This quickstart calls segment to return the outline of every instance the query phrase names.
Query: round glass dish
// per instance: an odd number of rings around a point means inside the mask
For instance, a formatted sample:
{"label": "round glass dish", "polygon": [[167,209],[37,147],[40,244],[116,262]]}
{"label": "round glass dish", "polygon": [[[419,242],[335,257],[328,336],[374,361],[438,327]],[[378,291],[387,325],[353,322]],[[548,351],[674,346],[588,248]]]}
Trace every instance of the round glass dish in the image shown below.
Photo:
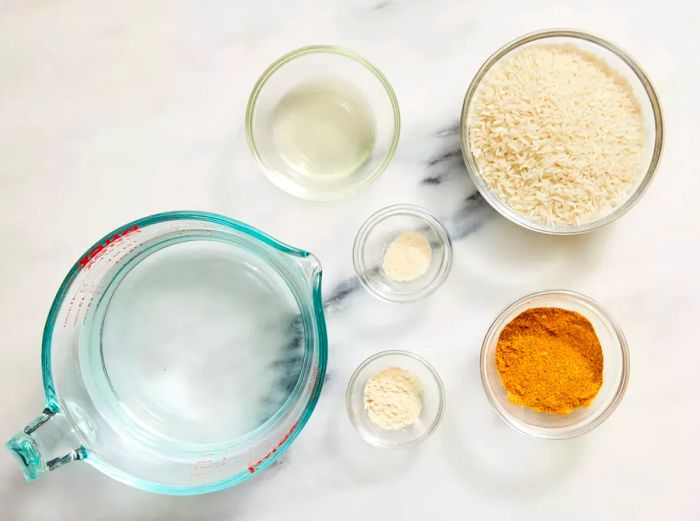
{"label": "round glass dish", "polygon": [[[623,397],[629,379],[629,356],[627,344],[622,331],[611,315],[594,300],[575,292],[562,290],[552,290],[530,294],[516,301],[499,314],[488,330],[482,345],[480,365],[482,381],[487,397],[498,414],[513,428],[531,436],[552,439],[568,439],[587,433],[610,416]],[[523,406],[515,405],[508,400],[507,391],[503,388],[495,362],[495,351],[499,336],[503,328],[520,313],[534,307],[557,307],[578,312],[587,318],[593,326],[601,344],[604,358],[603,383],[597,395],[589,406],[580,408],[565,416],[540,413]]]}
{"label": "round glass dish", "polygon": [[[245,119],[247,139],[252,152],[267,177],[278,187],[299,198],[324,201],[333,200],[355,193],[372,182],[386,169],[394,154],[399,139],[400,117],[397,99],[387,79],[376,67],[354,52],[338,47],[326,45],[316,45],[301,48],[284,55],[269,66],[255,84],[248,102]],[[341,172],[310,174],[308,170],[289,161],[289,154],[281,153],[276,130],[280,107],[288,106],[290,92],[298,94],[304,89],[315,89],[315,93],[328,91],[329,85],[341,86],[359,105],[371,120],[366,125],[373,125],[374,139],[370,149],[357,159],[357,164]],[[299,157],[304,156],[303,151],[297,150]]]}
{"label": "round glass dish", "polygon": [[[434,292],[444,281],[449,273],[452,263],[452,247],[448,233],[440,222],[423,208],[413,205],[402,204],[387,207],[371,215],[359,229],[354,242],[353,251],[353,263],[358,278],[363,286],[372,294],[382,300],[401,303],[418,300]],[[430,263],[425,273],[414,280],[406,281],[396,281],[387,276],[382,268],[383,258],[391,242],[403,232],[417,232],[424,236],[430,244],[432,252]]]}
{"label": "round glass dish", "polygon": [[[530,230],[549,234],[568,235],[589,232],[613,222],[629,210],[644,194],[656,172],[661,153],[663,140],[663,124],[661,108],[657,95],[647,76],[631,57],[618,47],[596,36],[583,32],[564,29],[551,29],[528,34],[510,42],[495,52],[480,68],[468,88],[463,105],[460,125],[462,154],[468,171],[477,189],[495,210],[511,221]],[[511,209],[490,187],[480,172],[472,152],[469,135],[469,121],[470,109],[478,91],[481,82],[488,74],[491,68],[503,58],[513,52],[526,46],[544,44],[571,44],[602,59],[614,70],[628,80],[640,104],[646,126],[644,158],[645,170],[640,176],[636,186],[630,192],[626,200],[609,213],[595,220],[576,226],[552,226],[533,221]]]}
{"label": "round glass dish", "polygon": [[[436,429],[442,417],[445,403],[445,394],[443,384],[436,370],[423,358],[413,353],[402,350],[389,350],[375,354],[360,364],[351,377],[346,392],[346,405],[349,418],[354,427],[367,442],[375,446],[388,448],[405,446],[419,443],[431,435]],[[364,407],[364,389],[369,379],[379,371],[392,367],[398,367],[415,375],[422,385],[422,410],[417,420],[410,426],[397,430],[382,429],[371,422]]]}

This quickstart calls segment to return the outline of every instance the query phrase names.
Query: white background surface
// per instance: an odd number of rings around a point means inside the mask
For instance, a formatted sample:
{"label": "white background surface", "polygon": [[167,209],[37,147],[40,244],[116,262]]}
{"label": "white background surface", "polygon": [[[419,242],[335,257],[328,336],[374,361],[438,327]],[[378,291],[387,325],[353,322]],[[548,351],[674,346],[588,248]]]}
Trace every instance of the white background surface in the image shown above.
{"label": "white background surface", "polygon": [[[273,468],[247,484],[208,496],[177,498],[149,495],[108,479],[86,464],[75,463],[27,485],[8,454],[0,454],[0,518],[9,520],[254,519],[696,519],[700,518],[698,428],[698,348],[700,237],[698,220],[700,83],[699,3],[683,2],[363,1],[293,2],[91,2],[10,0],[0,3],[0,431],[5,440],[41,411],[40,335],[51,300],[68,268],[91,243],[113,228],[149,213],[174,209],[201,209],[231,215],[316,254],[324,264],[327,291],[352,276],[351,246],[355,231],[368,214],[392,202],[418,202],[446,222],[455,236],[455,266],[445,286],[425,302],[402,306],[380,303],[359,290],[329,312],[330,362],[328,381],[317,410],[297,442]],[[639,61],[659,90],[666,120],[666,145],[658,177],[641,203],[615,225],[583,237],[551,238],[521,230],[485,208],[460,212],[472,189],[457,155],[430,165],[432,160],[459,149],[456,135],[444,131],[457,125],[463,95],[478,66],[500,45],[525,32],[552,26],[570,26],[592,31],[621,45]],[[402,113],[402,135],[395,160],[379,181],[357,196],[332,204],[313,204],[294,199],[273,187],[260,173],[245,144],[242,116],[250,89],[265,66],[290,49],[312,43],[336,43],[356,50],[383,70],[396,89]],[[510,429],[495,416],[482,392],[478,370],[480,340],[499,309],[528,292],[553,287],[575,289],[598,299],[618,318],[630,342],[632,366],[629,389],[618,410],[602,426],[578,440],[559,442],[530,439]],[[433,362],[445,381],[449,405],[441,429],[420,448],[396,452],[369,448],[352,430],[344,410],[344,386],[357,363],[378,350],[398,347],[415,350]],[[420,184],[423,177],[444,175],[438,186]]]}

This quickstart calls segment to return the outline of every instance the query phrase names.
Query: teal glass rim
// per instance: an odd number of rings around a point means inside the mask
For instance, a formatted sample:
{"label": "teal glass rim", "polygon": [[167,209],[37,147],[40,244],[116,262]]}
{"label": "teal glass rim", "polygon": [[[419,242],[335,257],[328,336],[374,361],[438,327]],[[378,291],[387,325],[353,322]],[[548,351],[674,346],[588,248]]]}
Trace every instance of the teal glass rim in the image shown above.
{"label": "teal glass rim", "polygon": [[[470,84],[465,95],[462,107],[460,123],[460,142],[463,159],[470,177],[477,190],[492,207],[505,218],[516,224],[532,231],[553,235],[573,235],[590,232],[605,226],[615,221],[630,210],[645,194],[657,172],[663,148],[664,138],[664,128],[662,110],[658,95],[648,76],[629,54],[616,45],[598,36],[580,30],[564,28],[553,28],[532,32],[519,37],[507,43],[493,53],[480,67]],[[626,199],[609,213],[594,220],[577,226],[551,226],[536,222],[516,212],[492,190],[481,174],[472,151],[468,123],[470,109],[482,81],[494,66],[503,58],[516,49],[534,42],[540,42],[552,38],[568,39],[573,41],[586,42],[613,54],[625,64],[636,78],[644,91],[653,115],[653,121],[649,123],[653,131],[653,143],[651,156],[636,188],[629,193]]]}
{"label": "teal glass rim", "polygon": [[[139,489],[150,492],[169,495],[195,495],[218,491],[246,481],[272,465],[287,449],[301,432],[314,410],[320,396],[324,381],[327,366],[328,350],[327,332],[323,310],[322,288],[322,272],[320,269],[313,275],[312,286],[313,315],[317,323],[319,344],[318,378],[304,410],[286,439],[276,450],[257,466],[254,473],[245,470],[235,475],[209,485],[188,487],[167,485],[137,478],[115,467],[93,454],[84,446],[80,445],[81,458],[112,478]],[[309,252],[290,246],[255,228],[239,221],[219,214],[200,211],[181,210],[158,213],[132,221],[115,229],[98,240],[78,258],[82,259],[96,248],[123,231],[136,226],[140,228],[162,222],[184,220],[196,220],[225,226],[250,236],[283,253],[301,258],[312,257]],[[59,310],[70,287],[81,269],[80,259],[73,265],[63,280],[51,305],[43,331],[41,360],[42,368],[42,378],[45,396],[45,408],[54,413],[61,411],[53,379],[51,364],[51,339]]]}
{"label": "teal glass rim", "polygon": [[361,182],[350,186],[341,192],[334,194],[332,198],[311,197],[312,200],[326,200],[337,199],[355,193],[370,184],[386,170],[393,158],[399,142],[401,122],[399,106],[395,92],[387,78],[377,67],[360,55],[348,49],[336,45],[321,44],[300,47],[283,55],[268,66],[256,82],[252,90],[246,107],[245,118],[246,137],[250,150],[266,176],[274,185],[279,186],[274,174],[268,169],[255,141],[254,132],[254,116],[257,103],[260,93],[271,76],[282,67],[294,59],[313,54],[333,54],[354,60],[371,72],[382,85],[392,106],[394,130],[391,143],[382,161],[368,177]]}

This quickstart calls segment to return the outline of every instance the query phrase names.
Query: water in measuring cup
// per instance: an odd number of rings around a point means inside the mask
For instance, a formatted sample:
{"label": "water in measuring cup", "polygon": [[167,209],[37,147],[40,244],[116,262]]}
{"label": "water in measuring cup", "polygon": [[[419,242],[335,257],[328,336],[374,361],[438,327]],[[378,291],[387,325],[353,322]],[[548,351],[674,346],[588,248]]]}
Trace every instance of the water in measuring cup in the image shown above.
{"label": "water in measuring cup", "polygon": [[298,306],[287,285],[275,271],[256,256],[234,245],[213,240],[198,240],[171,244],[155,251],[140,262],[119,281],[111,297],[102,299],[95,314],[102,320],[99,337],[101,358],[81,370],[104,375],[106,386],[98,384],[97,408],[111,411],[110,423],[119,429],[124,425],[146,431],[153,437],[188,443],[215,443],[235,440],[254,430],[277,412],[289,396],[301,373],[304,348]]}
{"label": "water in measuring cup", "polygon": [[305,176],[330,178],[346,176],[354,172],[367,161],[373,149],[375,138],[375,121],[372,109],[362,93],[351,85],[334,79],[314,79],[302,83],[294,87],[282,97],[273,114],[272,135],[277,151],[285,163],[295,171]]}

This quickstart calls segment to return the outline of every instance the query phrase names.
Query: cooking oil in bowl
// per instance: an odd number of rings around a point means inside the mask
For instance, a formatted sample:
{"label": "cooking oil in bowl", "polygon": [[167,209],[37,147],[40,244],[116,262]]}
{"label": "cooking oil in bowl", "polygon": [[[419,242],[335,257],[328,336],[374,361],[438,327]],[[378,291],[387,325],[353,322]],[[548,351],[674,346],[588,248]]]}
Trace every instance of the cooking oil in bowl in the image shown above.
{"label": "cooking oil in bowl", "polygon": [[368,101],[360,91],[348,83],[330,78],[318,78],[303,82],[295,86],[282,97],[274,110],[272,118],[272,137],[278,153],[288,167],[303,176],[331,179],[349,175],[358,169],[370,158],[375,142],[375,118]]}

